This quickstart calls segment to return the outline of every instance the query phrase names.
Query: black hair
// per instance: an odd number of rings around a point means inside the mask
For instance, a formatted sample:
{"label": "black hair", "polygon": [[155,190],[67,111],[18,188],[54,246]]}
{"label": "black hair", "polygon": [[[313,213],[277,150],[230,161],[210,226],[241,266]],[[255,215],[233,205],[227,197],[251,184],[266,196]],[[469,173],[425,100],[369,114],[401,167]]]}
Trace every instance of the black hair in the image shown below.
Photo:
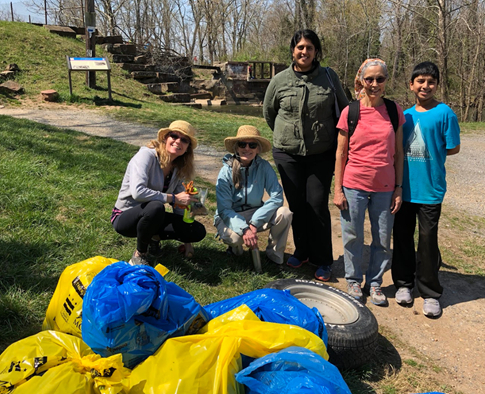
{"label": "black hair", "polygon": [[290,45],[290,55],[292,55],[295,48],[302,38],[304,38],[312,42],[314,46],[316,51],[315,55],[314,62],[318,64],[321,59],[322,55],[322,49],[320,39],[314,31],[307,29],[302,30],[298,30],[294,35],[291,40]]}
{"label": "black hair", "polygon": [[439,70],[436,64],[435,64],[431,62],[428,61],[420,63],[414,67],[411,77],[411,82],[415,82],[414,81],[419,75],[430,76],[437,80],[438,85],[440,81],[440,75]]}

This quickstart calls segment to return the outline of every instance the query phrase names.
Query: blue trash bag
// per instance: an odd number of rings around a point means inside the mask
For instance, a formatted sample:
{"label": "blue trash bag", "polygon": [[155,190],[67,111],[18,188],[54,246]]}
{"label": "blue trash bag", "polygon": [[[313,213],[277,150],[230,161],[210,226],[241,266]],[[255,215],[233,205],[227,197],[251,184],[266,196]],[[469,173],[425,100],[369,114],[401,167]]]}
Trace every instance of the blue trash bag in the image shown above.
{"label": "blue trash bag", "polygon": [[317,354],[305,348],[292,346],[275,353],[270,354],[254,361],[246,368],[236,374],[236,380],[247,387],[246,394],[256,394],[260,393],[269,394],[352,394],[337,367],[327,361]]}
{"label": "blue trash bag", "polygon": [[153,268],[148,266],[132,266],[121,260],[105,268],[96,275],[86,291],[83,301],[82,339],[93,351],[105,357],[121,353],[126,367],[132,368],[155,352],[166,339],[195,333],[210,320],[210,316],[201,305],[196,302],[193,297],[175,284],[167,281]]}
{"label": "blue trash bag", "polygon": [[310,308],[295,297],[291,295],[289,290],[265,289],[260,289],[238,296],[211,304],[204,307],[207,312],[214,318],[245,304],[257,315],[260,320],[268,322],[296,325],[314,333],[322,339],[327,347],[328,341],[328,336],[323,319],[319,311],[315,308]]}

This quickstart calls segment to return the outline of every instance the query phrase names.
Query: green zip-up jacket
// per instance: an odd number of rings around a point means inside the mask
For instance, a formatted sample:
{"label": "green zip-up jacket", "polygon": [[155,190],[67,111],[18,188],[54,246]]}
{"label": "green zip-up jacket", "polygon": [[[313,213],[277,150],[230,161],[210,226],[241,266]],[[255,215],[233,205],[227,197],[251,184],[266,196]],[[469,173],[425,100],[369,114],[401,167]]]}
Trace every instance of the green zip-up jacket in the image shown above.
{"label": "green zip-up jacket", "polygon": [[[340,110],[348,105],[348,101],[337,74],[331,69],[327,68],[328,74],[324,67],[318,66],[312,73],[298,77],[295,73],[292,66],[273,77],[267,89],[264,100],[263,109],[264,116],[269,126],[273,131],[273,146],[291,154],[304,156],[322,153],[331,149],[335,149],[337,133],[336,129],[335,96]],[[334,92],[327,75],[330,75],[336,91]]]}

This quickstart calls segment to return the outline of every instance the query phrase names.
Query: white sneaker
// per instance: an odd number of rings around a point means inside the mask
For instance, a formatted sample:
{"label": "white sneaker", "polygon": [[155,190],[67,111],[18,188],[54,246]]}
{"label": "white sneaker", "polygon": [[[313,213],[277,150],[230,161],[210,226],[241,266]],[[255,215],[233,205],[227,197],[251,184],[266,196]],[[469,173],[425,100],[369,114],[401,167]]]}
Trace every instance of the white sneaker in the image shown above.
{"label": "white sneaker", "polygon": [[406,287],[400,287],[397,291],[395,295],[395,299],[398,304],[402,304],[402,305],[406,304],[410,304],[413,302],[413,298],[412,289],[410,289]]}
{"label": "white sneaker", "polygon": [[441,308],[440,304],[438,300],[433,298],[426,298],[425,300],[424,298],[423,310],[423,314],[429,317],[435,317],[440,315],[441,313]]}

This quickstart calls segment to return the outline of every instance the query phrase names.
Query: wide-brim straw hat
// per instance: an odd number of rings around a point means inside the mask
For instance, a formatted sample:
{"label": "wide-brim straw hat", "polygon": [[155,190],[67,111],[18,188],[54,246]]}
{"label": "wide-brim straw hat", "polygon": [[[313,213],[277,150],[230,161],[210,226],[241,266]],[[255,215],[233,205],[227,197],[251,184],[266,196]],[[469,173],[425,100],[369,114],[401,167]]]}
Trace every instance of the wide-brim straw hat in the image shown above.
{"label": "wide-brim straw hat", "polygon": [[261,136],[260,132],[256,127],[248,125],[244,125],[239,128],[235,137],[227,137],[224,141],[226,149],[229,153],[234,153],[234,146],[238,141],[257,140],[261,145],[262,149],[261,153],[268,152],[272,146],[269,140]]}
{"label": "wide-brim straw hat", "polygon": [[181,120],[177,120],[172,122],[168,128],[161,128],[158,132],[158,141],[161,142],[166,138],[166,134],[172,131],[174,131],[184,135],[190,138],[192,148],[195,149],[197,146],[197,140],[195,136],[196,129],[189,123],[185,121]]}

